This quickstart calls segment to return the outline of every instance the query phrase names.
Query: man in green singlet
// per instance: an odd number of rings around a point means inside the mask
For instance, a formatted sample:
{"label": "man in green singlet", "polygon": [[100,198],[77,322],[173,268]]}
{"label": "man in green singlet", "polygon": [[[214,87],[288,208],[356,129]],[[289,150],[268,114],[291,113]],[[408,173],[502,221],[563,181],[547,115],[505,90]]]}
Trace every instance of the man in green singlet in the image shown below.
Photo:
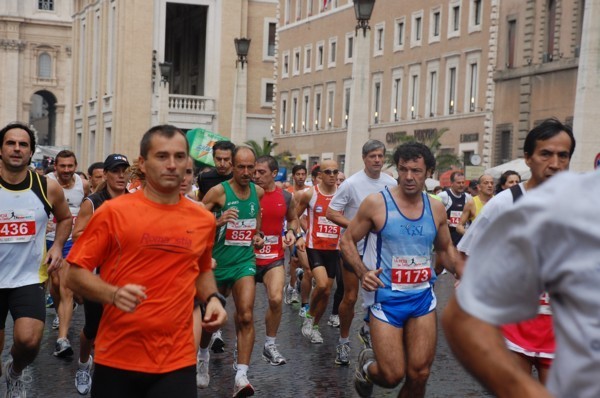
{"label": "man in green singlet", "polygon": [[252,149],[245,147],[236,147],[233,153],[233,178],[210,189],[204,197],[203,202],[209,211],[221,210],[222,214],[217,225],[217,233],[213,256],[217,263],[215,277],[220,292],[226,296],[232,293],[236,309],[235,321],[239,355],[233,362],[237,372],[235,379],[233,397],[253,396],[254,390],[247,377],[247,372],[255,337],[253,321],[253,310],[255,295],[255,277],[256,269],[254,247],[261,248],[264,242],[261,228],[260,199],[265,192],[252,182],[256,157]]}

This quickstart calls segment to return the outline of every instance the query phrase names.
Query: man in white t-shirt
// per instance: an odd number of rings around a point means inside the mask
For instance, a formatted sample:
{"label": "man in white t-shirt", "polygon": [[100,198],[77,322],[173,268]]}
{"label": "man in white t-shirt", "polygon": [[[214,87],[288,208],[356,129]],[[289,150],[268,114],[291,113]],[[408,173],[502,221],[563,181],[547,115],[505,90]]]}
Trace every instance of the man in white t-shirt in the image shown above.
{"label": "man in white t-shirt", "polygon": [[[328,219],[346,229],[357,212],[363,200],[370,194],[381,191],[388,187],[397,186],[397,182],[389,175],[381,172],[385,161],[385,145],[380,141],[371,139],[362,146],[362,156],[365,168],[349,177],[339,187],[329,206],[326,215]],[[350,328],[354,314],[354,308],[358,293],[358,278],[350,265],[343,263],[342,267],[343,287],[344,291],[342,301],[339,307],[340,333],[335,362],[339,365],[348,365],[350,348],[349,341]],[[368,327],[366,323],[361,329],[361,338],[370,345],[368,334]],[[364,240],[360,240],[357,245],[359,255],[363,253]]]}
{"label": "man in white t-shirt", "polygon": [[[600,393],[597,371],[600,367],[600,324],[598,317],[600,310],[600,261],[598,255],[600,244],[600,214],[595,201],[586,199],[600,196],[600,171],[584,174],[562,173],[527,195],[514,206],[492,222],[484,235],[475,242],[464,277],[457,291],[457,300],[452,300],[444,313],[443,321],[449,342],[462,363],[497,396],[574,397],[599,397]],[[555,322],[557,346],[556,356],[546,385],[549,391],[514,364],[495,325],[531,318],[537,314],[539,294],[544,290],[549,293]]]}

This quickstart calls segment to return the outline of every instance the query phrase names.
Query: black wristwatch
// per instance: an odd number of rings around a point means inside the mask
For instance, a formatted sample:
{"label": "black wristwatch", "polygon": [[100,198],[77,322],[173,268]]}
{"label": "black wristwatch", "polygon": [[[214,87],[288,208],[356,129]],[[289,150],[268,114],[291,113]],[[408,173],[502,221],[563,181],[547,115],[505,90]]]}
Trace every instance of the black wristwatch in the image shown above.
{"label": "black wristwatch", "polygon": [[295,236],[296,240],[297,240],[304,237],[302,233],[300,232],[301,233],[296,233]]}
{"label": "black wristwatch", "polygon": [[226,305],[226,299],[222,294],[217,291],[213,293],[207,297],[206,301],[207,305],[208,303],[211,299],[211,298],[216,297],[221,303],[224,309]]}

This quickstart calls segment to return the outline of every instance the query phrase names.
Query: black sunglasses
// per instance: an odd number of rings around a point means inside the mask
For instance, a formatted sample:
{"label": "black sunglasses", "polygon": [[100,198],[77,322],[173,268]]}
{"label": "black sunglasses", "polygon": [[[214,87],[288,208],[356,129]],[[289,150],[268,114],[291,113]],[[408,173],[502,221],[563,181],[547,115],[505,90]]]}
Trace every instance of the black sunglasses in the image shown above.
{"label": "black sunglasses", "polygon": [[326,169],[321,171],[327,175],[337,175],[339,172],[339,170],[337,169],[332,170],[330,169]]}

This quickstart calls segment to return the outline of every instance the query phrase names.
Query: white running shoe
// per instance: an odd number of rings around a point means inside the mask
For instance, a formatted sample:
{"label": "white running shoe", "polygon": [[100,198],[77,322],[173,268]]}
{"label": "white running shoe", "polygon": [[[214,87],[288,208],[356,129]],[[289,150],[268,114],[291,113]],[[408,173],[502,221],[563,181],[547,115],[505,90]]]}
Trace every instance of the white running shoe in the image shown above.
{"label": "white running shoe", "polygon": [[196,379],[197,387],[202,389],[208,387],[210,382],[209,367],[209,360],[206,361],[198,357],[197,362]]}
{"label": "white running shoe", "polygon": [[55,330],[59,329],[60,321],[58,316],[55,316],[55,317],[52,323],[52,329]]}
{"label": "white running shoe", "polygon": [[312,345],[313,344],[322,344],[324,340],[319,330],[318,326],[314,326],[310,337]]}
{"label": "white running shoe", "polygon": [[264,346],[263,353],[262,355],[264,360],[270,363],[271,365],[276,366],[281,365],[286,363],[286,359],[281,355],[277,348],[276,344],[269,344]]}
{"label": "white running shoe", "polygon": [[223,353],[224,349],[225,343],[222,337],[222,333],[221,328],[214,333],[212,335],[211,340],[209,344],[209,348],[214,352],[212,353]]}
{"label": "white running shoe", "polygon": [[313,323],[314,321],[312,317],[306,317],[303,322],[302,328],[301,330],[304,337],[311,339],[313,327]]}
{"label": "white running shoe", "polygon": [[26,398],[26,392],[25,385],[23,379],[23,374],[17,377],[12,377],[11,375],[12,369],[11,371],[13,360],[11,356],[6,362],[4,368],[5,377],[6,381],[6,391],[5,398]]}
{"label": "white running shoe", "polygon": [[233,394],[233,398],[242,397],[248,397],[254,395],[254,389],[248,380],[247,375],[243,375],[236,378],[234,386]]}
{"label": "white running shoe", "polygon": [[331,314],[327,323],[327,324],[332,327],[337,328],[340,326],[340,322],[339,315],[335,315]]}
{"label": "white running shoe", "polygon": [[86,395],[90,392],[92,384],[92,377],[91,373],[93,361],[91,354],[87,365],[85,368],[78,368],[75,378],[75,385],[77,390],[80,395]]}

